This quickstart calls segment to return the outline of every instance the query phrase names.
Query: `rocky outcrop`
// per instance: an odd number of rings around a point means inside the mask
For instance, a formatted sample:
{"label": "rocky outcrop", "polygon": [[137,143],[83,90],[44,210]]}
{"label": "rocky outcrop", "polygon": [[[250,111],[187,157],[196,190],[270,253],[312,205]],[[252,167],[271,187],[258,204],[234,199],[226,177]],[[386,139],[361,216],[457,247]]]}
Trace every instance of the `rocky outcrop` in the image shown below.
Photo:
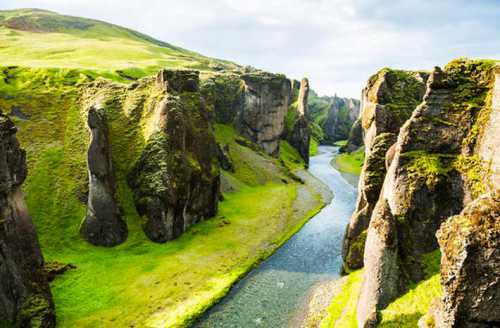
{"label": "rocky outcrop", "polygon": [[83,238],[93,244],[103,246],[115,246],[125,241],[127,237],[128,232],[126,224],[121,216],[115,196],[115,187],[114,174],[111,153],[111,147],[109,141],[107,121],[104,110],[96,107],[91,107],[88,113],[88,125],[91,135],[91,140],[88,152],[88,157],[89,193],[87,207],[87,214],[80,228],[80,232]]}
{"label": "rocky outcrop", "polygon": [[279,153],[279,146],[280,140],[285,130],[285,120],[291,99],[291,82],[285,76],[261,72],[255,72],[241,75],[244,84],[244,91],[245,101],[244,108],[238,112],[236,120],[236,127],[241,134],[260,146],[270,155],[277,156]]}
{"label": "rocky outcrop", "polygon": [[[309,127],[309,122],[307,118],[308,107],[309,83],[308,79],[304,78],[300,84],[300,90],[298,94],[297,107],[295,115],[287,114],[292,116],[291,128],[287,133],[287,139],[292,146],[297,150],[307,166],[309,163],[309,150],[311,134]],[[295,111],[295,108],[290,108],[289,111]]]}
{"label": "rocky outcrop", "polygon": [[432,321],[435,327],[449,328],[474,327],[500,327],[500,194],[485,194],[468,205],[461,214],[450,218],[443,224],[437,234],[442,254],[441,265],[441,282],[444,292],[441,302],[436,305],[437,309],[434,309]]}
{"label": "rocky outcrop", "polygon": [[428,314],[419,321],[419,327],[491,327],[500,326],[500,274],[500,207],[500,192],[498,188],[500,179],[500,159],[497,153],[500,146],[500,80],[500,68],[496,67],[493,73],[494,85],[490,92],[491,107],[487,106],[479,112],[472,137],[466,141],[478,144],[472,148],[467,147],[469,152],[473,150],[472,156],[461,156],[458,163],[463,172],[466,188],[466,201],[478,193],[482,193],[477,199],[470,202],[459,215],[449,218],[441,227],[437,233],[442,255],[441,264],[441,284],[443,288],[443,296],[432,304]]}
{"label": "rocky outcrop", "polygon": [[386,152],[395,142],[400,128],[406,119],[410,118],[411,113],[421,101],[425,92],[425,82],[428,76],[423,73],[383,69],[369,79],[368,84],[363,90],[362,105],[362,110],[359,120],[359,126],[353,126],[352,138],[348,143],[348,148],[353,149],[354,145],[360,143],[356,140],[361,135],[365,135],[365,160],[360,177],[358,189],[358,197],[355,211],[346,230],[343,246],[344,271],[357,269],[363,267],[363,254],[368,226],[374,208],[380,193],[386,172],[385,162]]}
{"label": "rocky outcrop", "polygon": [[333,143],[339,140],[344,140],[348,138],[352,127],[359,115],[360,111],[360,101],[356,99],[346,98],[342,98],[336,96],[328,98],[330,105],[326,119],[321,125],[324,132],[324,143]]}
{"label": "rocky outcrop", "polygon": [[358,149],[363,146],[363,130],[361,124],[361,119],[358,118],[353,124],[349,133],[349,137],[348,137],[346,145],[342,146],[339,150],[339,152],[352,152]]}
{"label": "rocky outcrop", "polygon": [[448,64],[445,70],[435,68],[427,84],[427,90],[424,99],[401,129],[395,148],[394,157],[386,174],[380,195],[370,220],[364,254],[365,274],[357,309],[359,327],[376,325],[377,312],[408,288],[410,282],[416,282],[423,278],[422,255],[437,248],[436,231],[447,218],[460,212],[469,199],[473,199],[488,182],[490,173],[482,170],[488,166],[475,155],[483,127],[491,115],[491,105],[487,96],[492,93],[493,66],[491,62],[460,60]]}
{"label": "rocky outcrop", "polygon": [[44,262],[35,230],[25,204],[21,186],[27,175],[25,152],[21,150],[15,135],[16,129],[13,123],[0,111],[0,324],[16,327],[55,327],[55,310],[46,276],[43,271]]}
{"label": "rocky outcrop", "polygon": [[220,178],[217,157],[217,147],[209,115],[199,91],[199,82],[198,71],[173,71],[163,70],[158,74],[157,83],[163,90],[162,100],[157,104],[149,121],[150,130],[146,145],[137,163],[129,176],[129,182],[134,192],[136,206],[139,213],[145,220],[143,227],[147,237],[156,242],[165,242],[179,236],[190,226],[205,218],[215,215],[218,207]]}

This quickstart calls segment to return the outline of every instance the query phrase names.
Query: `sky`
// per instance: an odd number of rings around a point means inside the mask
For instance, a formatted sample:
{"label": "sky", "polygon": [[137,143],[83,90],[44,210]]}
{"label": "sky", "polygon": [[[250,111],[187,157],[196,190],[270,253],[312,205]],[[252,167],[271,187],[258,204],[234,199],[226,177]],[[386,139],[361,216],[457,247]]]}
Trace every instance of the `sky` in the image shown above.
{"label": "sky", "polygon": [[273,72],[283,73],[292,78],[309,77],[312,88],[321,94],[359,98],[361,90],[370,76],[383,67],[430,70],[435,66],[442,66],[454,58],[463,57],[500,59],[500,0],[403,0],[399,1],[371,0],[146,0],[137,1],[116,0],[0,0],[0,9],[29,8],[42,8],[65,14],[102,20],[134,29],[169,43],[213,57],[225,59]]}

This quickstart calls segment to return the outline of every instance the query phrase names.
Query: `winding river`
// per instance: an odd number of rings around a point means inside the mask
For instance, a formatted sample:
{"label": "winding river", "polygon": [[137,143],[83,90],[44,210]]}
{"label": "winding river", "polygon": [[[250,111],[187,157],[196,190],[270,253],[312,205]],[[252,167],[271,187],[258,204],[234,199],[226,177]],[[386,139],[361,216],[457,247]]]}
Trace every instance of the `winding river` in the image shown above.
{"label": "winding river", "polygon": [[321,281],[334,279],[339,276],[341,265],[341,255],[342,239],[346,225],[354,209],[356,198],[356,190],[330,163],[338,151],[336,147],[320,146],[318,155],[311,158],[309,172],[328,186],[334,194],[332,202],[326,206],[280,249],[233,287],[231,291],[222,301],[207,312],[195,326],[201,328],[230,328],[271,327],[276,328],[288,326],[313,286]]}

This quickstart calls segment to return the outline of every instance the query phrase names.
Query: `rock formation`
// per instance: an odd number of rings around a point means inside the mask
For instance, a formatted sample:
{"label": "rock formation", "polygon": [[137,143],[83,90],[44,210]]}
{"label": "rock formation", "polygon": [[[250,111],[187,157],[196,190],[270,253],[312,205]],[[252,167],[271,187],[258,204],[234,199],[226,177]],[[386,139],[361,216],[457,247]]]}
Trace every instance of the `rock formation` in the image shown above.
{"label": "rock formation", "polygon": [[8,326],[21,327],[55,327],[55,313],[52,298],[47,279],[43,271],[44,262],[38,242],[35,230],[25,204],[21,186],[25,179],[27,174],[26,160],[24,151],[20,149],[15,134],[17,130],[12,122],[0,111],[0,324]]}
{"label": "rock formation", "polygon": [[358,149],[363,146],[363,130],[361,124],[361,119],[358,118],[353,124],[350,130],[346,145],[342,146],[339,150],[341,152],[352,152]]}
{"label": "rock formation", "polygon": [[330,106],[326,119],[321,126],[325,134],[325,143],[333,143],[339,140],[344,140],[348,138],[352,127],[359,115],[360,111],[360,101],[356,99],[346,98],[342,98],[336,96],[329,98]]}
{"label": "rock formation", "polygon": [[[287,139],[292,146],[296,149],[305,162],[306,166],[309,164],[309,156],[310,134],[309,123],[307,118],[309,87],[309,82],[307,78],[304,78],[300,84],[300,89],[298,96],[296,114],[291,116],[294,118],[294,122],[290,122],[290,129],[287,133]],[[289,111],[294,111],[294,108],[290,108]]]}
{"label": "rock formation", "polygon": [[188,227],[204,218],[215,216],[218,206],[220,178],[217,157],[217,148],[209,114],[200,95],[198,71],[175,71],[163,70],[158,74],[157,83],[163,90],[162,100],[156,105],[149,124],[151,128],[146,145],[130,176],[130,185],[134,191],[136,206],[139,213],[145,220],[143,227],[147,237],[156,242],[165,242],[181,235]]}
{"label": "rock formation", "polygon": [[88,125],[91,135],[91,142],[88,150],[89,192],[86,216],[80,228],[80,232],[83,238],[95,245],[108,246],[114,246],[124,242],[127,237],[128,232],[126,224],[121,217],[117,202],[115,198],[115,187],[114,174],[108,132],[108,128],[104,110],[95,107],[91,107],[88,113]]}
{"label": "rock formation", "polygon": [[485,194],[468,205],[461,214],[450,218],[442,225],[437,235],[442,254],[441,267],[441,281],[444,291],[444,295],[434,311],[433,320],[435,327],[479,327],[491,327],[500,326],[500,194]]}
{"label": "rock formation", "polygon": [[395,143],[400,128],[405,120],[409,118],[412,112],[421,101],[425,91],[425,82],[427,75],[423,73],[383,69],[369,79],[368,84],[362,92],[362,109],[359,120],[359,126],[353,126],[352,137],[348,144],[351,150],[358,141],[359,135],[365,135],[365,160],[360,177],[358,197],[356,207],[346,231],[343,248],[344,271],[347,271],[363,267],[363,252],[365,244],[367,230],[372,213],[380,193],[386,172],[385,163],[386,152]]}
{"label": "rock formation", "polygon": [[285,119],[290,104],[291,96],[291,82],[285,76],[261,72],[244,74],[240,77],[244,81],[245,89],[245,104],[243,109],[238,112],[238,116],[236,120],[236,127],[241,134],[259,145],[270,155],[277,156],[279,153],[279,144],[282,136],[285,130]]}
{"label": "rock formation", "polygon": [[[376,325],[377,313],[405,290],[411,281],[416,282],[423,278],[421,255],[438,248],[435,232],[448,217],[458,214],[468,202],[486,191],[498,188],[490,183],[495,180],[495,167],[487,164],[484,160],[499,161],[484,144],[484,132],[488,127],[499,124],[493,122],[497,109],[491,111],[493,102],[489,100],[494,93],[494,63],[486,61],[457,60],[448,64],[444,71],[436,67],[427,83],[427,88],[423,103],[417,107],[410,118],[402,127],[396,144],[394,157],[386,175],[380,195],[370,220],[364,254],[365,274],[357,309],[359,327]],[[440,244],[462,243],[460,231],[455,234],[446,234],[455,219],[443,227],[441,238],[452,238]],[[477,273],[465,276],[472,287],[474,278],[479,285],[484,283]],[[485,219],[484,227],[472,229],[472,235],[481,235],[481,231],[486,231],[490,221]],[[456,293],[450,302],[456,305],[462,303]],[[474,303],[482,309],[470,313],[483,313],[483,304],[493,303]],[[485,147],[490,157],[483,157],[481,151]],[[483,278],[492,283],[491,276]],[[453,295],[452,287],[447,295]],[[465,210],[465,216],[472,212]],[[479,300],[471,294],[472,299]]]}

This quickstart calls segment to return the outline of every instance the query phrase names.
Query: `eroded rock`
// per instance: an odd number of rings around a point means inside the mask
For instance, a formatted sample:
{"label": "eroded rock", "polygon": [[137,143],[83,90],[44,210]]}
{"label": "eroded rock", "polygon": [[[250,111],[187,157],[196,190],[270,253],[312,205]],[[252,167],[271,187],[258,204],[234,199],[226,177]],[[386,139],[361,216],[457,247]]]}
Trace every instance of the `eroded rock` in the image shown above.
{"label": "eroded rock", "polygon": [[[490,112],[486,99],[492,85],[492,63],[478,61],[460,60],[451,63],[443,70],[436,68],[429,79],[424,101],[413,113],[411,117],[402,127],[395,148],[394,157],[385,178],[380,196],[370,221],[365,248],[365,275],[357,311],[358,325],[362,326],[372,322],[375,314],[386,306],[396,297],[406,290],[411,281],[417,282],[424,277],[421,255],[438,248],[435,232],[448,217],[458,214],[468,201],[467,194],[473,197],[472,188],[489,180],[488,172],[481,173],[481,158],[476,166],[471,160],[477,148],[478,131],[482,131],[481,115]],[[389,240],[387,230],[379,227],[392,227]]]}
{"label": "eroded rock", "polygon": [[[290,131],[287,131],[288,134],[287,139],[292,146],[297,150],[307,166],[309,162],[309,150],[311,134],[309,127],[309,122],[307,118],[308,105],[309,83],[308,79],[304,78],[300,84],[300,90],[298,94],[297,107],[296,113],[297,117],[293,123]],[[293,108],[288,110],[294,110]]]}
{"label": "eroded rock", "polygon": [[21,150],[15,135],[17,130],[11,120],[0,112],[0,323],[17,327],[55,327],[55,312],[51,294],[47,280],[43,270],[44,262],[35,230],[25,204],[21,186],[27,175],[25,152]]}
{"label": "eroded rock", "polygon": [[[395,142],[400,128],[422,99],[425,91],[426,74],[417,72],[383,69],[369,79],[368,84],[363,91],[361,115],[359,121],[359,128],[354,125],[352,133],[365,135],[365,160],[360,177],[356,208],[347,227],[343,245],[343,259],[345,272],[363,267],[363,254],[368,227],[372,213],[379,196],[386,173],[385,161],[386,153]],[[350,140],[350,148],[354,148],[355,140]]]}
{"label": "eroded rock", "polygon": [[[171,71],[166,74],[163,70],[157,80],[160,86],[166,86],[162,99],[156,106],[150,120],[151,131],[144,149],[129,177],[129,182],[134,192],[136,206],[140,215],[144,218],[143,228],[147,236],[153,241],[162,243],[178,237],[190,226],[205,218],[215,215],[218,207],[220,178],[217,156],[217,148],[209,114],[201,97],[198,86],[198,72]],[[181,81],[185,77],[189,81]]]}
{"label": "eroded rock", "polygon": [[93,106],[88,110],[88,126],[90,130],[91,138],[87,158],[89,181],[89,191],[86,216],[83,221],[80,228],[80,233],[82,237],[94,245],[107,246],[114,246],[123,243],[126,239],[128,234],[127,225],[121,216],[115,196],[115,183],[112,159],[111,154],[111,146],[109,141],[107,121],[104,110]]}

